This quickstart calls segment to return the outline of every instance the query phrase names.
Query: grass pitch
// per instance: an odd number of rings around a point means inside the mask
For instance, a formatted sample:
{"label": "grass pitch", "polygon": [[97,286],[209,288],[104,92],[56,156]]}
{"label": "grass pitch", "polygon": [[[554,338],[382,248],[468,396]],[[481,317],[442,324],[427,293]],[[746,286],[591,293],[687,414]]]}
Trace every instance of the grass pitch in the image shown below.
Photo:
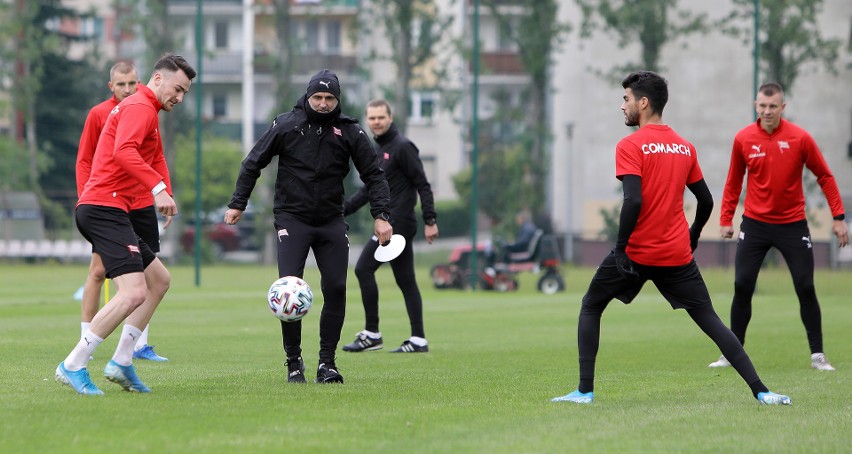
{"label": "grass pitch", "polygon": [[[83,266],[0,264],[0,439],[3,452],[374,452],[489,452],[849,452],[848,431],[852,424],[852,316],[850,272],[817,272],[827,354],[837,372],[811,371],[807,343],[786,267],[762,271],[746,348],[764,382],[773,390],[792,396],[793,407],[761,407],[733,369],[706,368],[720,354],[683,311],[673,311],[650,283],[630,307],[614,301],[604,315],[594,403],[588,407],[548,401],[574,389],[577,383],[576,322],[580,300],[594,270],[585,268],[566,268],[568,291],[550,297],[535,291],[535,275],[522,275],[520,291],[513,293],[437,291],[430,285],[427,268],[418,268],[430,354],[387,354],[410,334],[404,305],[388,266],[379,270],[384,351],[353,354],[338,351],[337,363],[347,382],[343,385],[287,385],[279,326],[265,305],[265,291],[276,276],[274,267],[240,266],[204,268],[201,288],[193,286],[193,268],[172,267],[172,288],[151,323],[150,341],[169,363],[135,362],[140,376],[155,391],[150,395],[129,394],[104,379],[101,371],[115,348],[115,333],[100,347],[89,367],[94,381],[107,395],[81,397],[53,380],[53,371],[79,337],[79,303],[71,298],[86,274]],[[315,307],[304,322],[303,347],[309,380],[316,372],[320,299],[318,271],[309,268],[306,278],[316,291]],[[727,323],[733,270],[703,270],[718,312]],[[364,324],[355,276],[350,274],[348,315],[340,344],[349,343]]]}

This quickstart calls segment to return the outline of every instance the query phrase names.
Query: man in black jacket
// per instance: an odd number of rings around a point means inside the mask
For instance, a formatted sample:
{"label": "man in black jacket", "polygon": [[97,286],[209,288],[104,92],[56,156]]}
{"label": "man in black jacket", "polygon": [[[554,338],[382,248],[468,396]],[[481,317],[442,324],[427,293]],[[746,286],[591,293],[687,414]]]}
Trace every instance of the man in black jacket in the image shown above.
{"label": "man in black jacket", "polygon": [[[403,294],[411,328],[411,337],[390,353],[405,353],[428,352],[428,343],[425,338],[422,314],[422,298],[415,278],[412,242],[417,230],[415,207],[419,193],[427,243],[431,243],[439,235],[432,191],[424,171],[417,147],[399,132],[394,124],[390,105],[385,100],[376,100],[369,102],[366,111],[367,122],[379,146],[380,167],[384,170],[390,187],[391,199],[391,221],[395,233],[401,234],[407,242],[401,254],[390,262],[396,282]],[[375,235],[365,246],[356,265],[355,272],[359,282],[365,313],[365,330],[359,332],[353,342],[343,347],[343,351],[356,352],[382,349],[383,340],[379,329],[378,288],[374,273],[383,264],[374,258],[374,254],[380,243]],[[363,187],[344,202],[344,214],[348,215],[355,212],[368,201],[367,187]]]}
{"label": "man in black jacket", "polygon": [[[227,224],[235,224],[239,221],[262,169],[277,155],[278,161],[274,202],[274,225],[277,232],[278,276],[302,276],[309,249],[313,250],[322,279],[321,286],[324,302],[320,320],[320,341],[319,362],[316,383],[344,383],[335,363],[335,354],[344,322],[349,244],[343,211],[344,193],[343,182],[350,169],[349,160],[353,161],[368,191],[376,237],[383,243],[389,241],[393,231],[389,221],[389,188],[372,145],[356,119],[340,114],[340,86],[337,76],[329,70],[322,70],[311,78],[306,91],[290,112],[278,115],[242,163],[235,190],[224,219]],[[282,322],[281,328],[288,369],[288,382],[305,382],[301,345],[301,321]]]}

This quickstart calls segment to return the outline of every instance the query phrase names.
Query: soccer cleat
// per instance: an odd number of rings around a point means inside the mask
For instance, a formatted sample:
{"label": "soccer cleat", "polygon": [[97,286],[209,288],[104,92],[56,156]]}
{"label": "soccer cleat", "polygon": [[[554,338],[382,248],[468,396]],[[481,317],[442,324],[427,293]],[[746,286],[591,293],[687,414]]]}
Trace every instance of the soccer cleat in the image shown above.
{"label": "soccer cleat", "polygon": [[88,395],[103,395],[104,393],[94,385],[90,378],[87,368],[83,368],[77,371],[68,371],[64,366],[64,361],[57,366],[55,373],[55,380],[71,387],[79,394]]}
{"label": "soccer cleat", "polygon": [[344,379],[334,364],[320,363],[317,370],[316,383],[344,383]]}
{"label": "soccer cleat", "polygon": [[726,359],[724,355],[723,355],[721,356],[720,356],[719,360],[713,362],[708,365],[708,367],[713,368],[725,367],[729,367],[731,366],[730,362]]}
{"label": "soccer cleat", "polygon": [[414,344],[409,340],[407,340],[402,343],[400,347],[389,352],[392,353],[424,353],[429,351],[428,345],[420,346]]}
{"label": "soccer cleat", "polygon": [[811,356],[812,361],[811,366],[814,369],[828,371],[834,371],[835,369],[828,361],[824,354],[825,353],[813,353]]}
{"label": "soccer cleat", "polygon": [[154,346],[146,344],[141,349],[134,351],[133,356],[134,359],[141,359],[153,361],[158,362],[164,362],[168,361],[168,358],[158,355],[154,350]]}
{"label": "soccer cleat", "polygon": [[757,398],[761,404],[768,405],[792,405],[791,399],[787,396],[779,394],[770,391],[758,393]]}
{"label": "soccer cleat", "polygon": [[301,356],[293,358],[288,358],[286,363],[288,370],[288,383],[305,383],[306,381],[304,374],[305,369],[303,361]]}
{"label": "soccer cleat", "polygon": [[356,338],[353,342],[342,347],[342,350],[348,352],[353,352],[372,351],[381,349],[383,346],[383,342],[382,337],[374,338],[369,336],[365,331],[357,333]]}
{"label": "soccer cleat", "polygon": [[104,376],[110,381],[120,385],[127,391],[132,392],[148,393],[152,390],[144,384],[138,377],[132,364],[128,366],[122,366],[110,359],[104,370]]}
{"label": "soccer cleat", "polygon": [[576,390],[564,396],[552,398],[550,402],[571,402],[581,404],[592,404],[594,397],[594,392],[582,393],[578,390]]}

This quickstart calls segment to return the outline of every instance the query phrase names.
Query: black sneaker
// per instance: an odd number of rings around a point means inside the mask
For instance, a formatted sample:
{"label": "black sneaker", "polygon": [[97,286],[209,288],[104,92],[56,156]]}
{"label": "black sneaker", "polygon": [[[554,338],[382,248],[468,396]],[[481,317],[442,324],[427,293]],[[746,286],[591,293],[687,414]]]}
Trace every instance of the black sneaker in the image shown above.
{"label": "black sneaker", "polygon": [[343,383],[344,379],[334,364],[320,363],[317,370],[316,383]]}
{"label": "black sneaker", "polygon": [[306,383],[306,380],[304,374],[305,369],[302,357],[297,357],[295,358],[288,358],[286,363],[288,371],[288,383]]}
{"label": "black sneaker", "polygon": [[362,331],[357,334],[355,340],[350,344],[343,346],[341,350],[348,352],[357,352],[378,350],[383,347],[383,341],[381,337],[375,338],[370,337],[366,332]]}
{"label": "black sneaker", "polygon": [[414,344],[409,340],[407,340],[402,343],[400,347],[391,351],[391,353],[415,353],[428,352],[429,350],[428,345],[420,346]]}

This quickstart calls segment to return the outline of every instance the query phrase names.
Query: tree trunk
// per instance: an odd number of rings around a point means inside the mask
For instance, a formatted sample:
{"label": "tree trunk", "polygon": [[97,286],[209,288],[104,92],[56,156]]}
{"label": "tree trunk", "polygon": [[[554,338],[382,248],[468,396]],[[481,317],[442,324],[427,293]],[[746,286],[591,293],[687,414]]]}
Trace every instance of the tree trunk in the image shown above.
{"label": "tree trunk", "polygon": [[293,91],[291,85],[293,72],[293,62],[294,58],[292,45],[291,32],[290,0],[274,0],[276,23],[276,35],[278,43],[274,66],[276,71],[275,86],[276,105],[278,108],[271,114],[276,115],[281,112],[289,111],[294,101]]}

